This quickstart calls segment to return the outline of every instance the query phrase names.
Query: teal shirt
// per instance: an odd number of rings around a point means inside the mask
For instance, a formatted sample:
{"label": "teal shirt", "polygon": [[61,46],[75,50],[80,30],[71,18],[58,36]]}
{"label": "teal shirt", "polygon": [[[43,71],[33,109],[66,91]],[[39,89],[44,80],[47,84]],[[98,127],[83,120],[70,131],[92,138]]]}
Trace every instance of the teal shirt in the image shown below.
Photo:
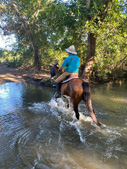
{"label": "teal shirt", "polygon": [[62,64],[62,67],[66,67],[66,72],[73,73],[78,73],[80,62],[80,60],[78,56],[73,54],[70,55],[66,58]]}

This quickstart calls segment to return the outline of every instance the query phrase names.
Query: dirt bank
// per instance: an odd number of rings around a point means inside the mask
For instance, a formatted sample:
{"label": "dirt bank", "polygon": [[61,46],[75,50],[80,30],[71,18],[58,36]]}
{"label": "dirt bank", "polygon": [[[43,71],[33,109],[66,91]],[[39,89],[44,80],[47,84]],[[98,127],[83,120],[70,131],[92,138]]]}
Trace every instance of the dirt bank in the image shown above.
{"label": "dirt bank", "polygon": [[39,74],[35,74],[33,70],[26,70],[18,68],[10,68],[5,65],[0,65],[0,84],[8,82],[27,82],[40,83],[42,79],[48,79],[50,77],[49,73],[43,73],[43,70],[42,72],[41,70]]}

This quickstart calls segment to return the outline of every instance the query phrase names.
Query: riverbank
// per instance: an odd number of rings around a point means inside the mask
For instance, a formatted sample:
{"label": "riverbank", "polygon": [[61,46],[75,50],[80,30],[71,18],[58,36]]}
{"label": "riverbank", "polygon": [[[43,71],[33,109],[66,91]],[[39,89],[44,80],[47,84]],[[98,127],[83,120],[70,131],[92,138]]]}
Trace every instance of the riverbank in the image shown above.
{"label": "riverbank", "polygon": [[8,82],[27,82],[41,84],[41,81],[47,79],[51,78],[50,77],[50,74],[49,73],[45,73],[42,71],[41,70],[39,74],[35,74],[33,70],[27,70],[19,68],[12,68],[8,67],[5,65],[0,65],[0,84],[2,84]]}
{"label": "riverbank", "polygon": [[[54,80],[50,79],[50,74],[49,70],[45,71],[41,70],[39,74],[34,73],[34,70],[31,69],[27,70],[26,70],[22,68],[12,68],[8,67],[5,65],[0,64],[0,84],[2,84],[8,82],[24,82],[31,83],[44,86],[49,87],[54,87],[55,85],[55,84]],[[94,79],[95,80],[90,81],[90,84],[97,84],[111,82],[116,82],[120,84],[127,82],[127,80],[125,79],[121,80],[109,81],[104,80],[100,81],[98,79],[98,81]]]}

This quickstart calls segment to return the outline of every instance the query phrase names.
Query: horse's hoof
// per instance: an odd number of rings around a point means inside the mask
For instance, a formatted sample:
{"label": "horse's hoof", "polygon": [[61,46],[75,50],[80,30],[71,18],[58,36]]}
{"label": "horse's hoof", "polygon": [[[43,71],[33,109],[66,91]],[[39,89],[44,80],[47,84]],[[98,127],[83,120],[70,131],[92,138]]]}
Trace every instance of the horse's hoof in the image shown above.
{"label": "horse's hoof", "polygon": [[79,120],[79,116],[80,115],[76,116],[77,120]]}
{"label": "horse's hoof", "polygon": [[106,127],[102,125],[98,126],[102,129],[106,129]]}

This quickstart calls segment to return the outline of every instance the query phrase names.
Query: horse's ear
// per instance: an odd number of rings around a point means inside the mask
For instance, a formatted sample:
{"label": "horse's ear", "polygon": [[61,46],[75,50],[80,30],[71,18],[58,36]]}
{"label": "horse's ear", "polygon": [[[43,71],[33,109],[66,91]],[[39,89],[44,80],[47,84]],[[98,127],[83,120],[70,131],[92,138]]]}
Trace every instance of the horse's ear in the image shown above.
{"label": "horse's ear", "polygon": [[48,65],[51,67],[54,65],[52,64]]}
{"label": "horse's ear", "polygon": [[55,65],[58,69],[58,63],[57,63]]}

